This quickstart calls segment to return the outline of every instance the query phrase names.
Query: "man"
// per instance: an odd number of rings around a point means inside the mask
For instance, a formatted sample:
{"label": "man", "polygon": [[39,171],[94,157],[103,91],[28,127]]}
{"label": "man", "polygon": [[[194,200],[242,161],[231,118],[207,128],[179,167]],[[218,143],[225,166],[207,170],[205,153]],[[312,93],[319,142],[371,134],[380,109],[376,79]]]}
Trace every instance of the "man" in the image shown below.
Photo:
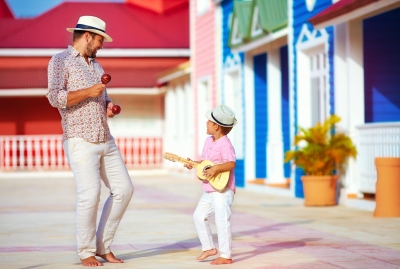
{"label": "man", "polygon": [[[67,28],[68,32],[73,32],[73,45],[63,52],[52,57],[48,66],[48,92],[46,96],[53,107],[57,107],[62,118],[63,138],[63,146],[76,181],[78,197],[76,215],[77,241],[77,251],[83,266],[99,266],[103,265],[94,256],[98,256],[111,263],[120,263],[124,261],[115,258],[110,249],[116,230],[133,194],[133,186],[123,160],[108,127],[107,117],[114,117],[111,109],[113,104],[107,94],[105,85],[101,83],[101,77],[104,73],[103,69],[95,59],[97,51],[103,48],[103,42],[111,42],[112,38],[105,33],[105,22],[94,16],[81,16],[75,28]],[[105,204],[96,233],[96,222],[101,186],[101,179],[110,190],[110,195]]]}

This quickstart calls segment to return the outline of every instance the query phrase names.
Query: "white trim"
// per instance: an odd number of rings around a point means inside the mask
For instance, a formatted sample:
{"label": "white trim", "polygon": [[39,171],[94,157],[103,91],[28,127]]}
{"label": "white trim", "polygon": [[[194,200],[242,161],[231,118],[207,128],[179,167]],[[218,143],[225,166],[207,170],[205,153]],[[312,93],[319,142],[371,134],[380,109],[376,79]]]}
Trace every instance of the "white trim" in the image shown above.
{"label": "white trim", "polygon": [[234,17],[232,29],[231,42],[232,45],[234,45],[238,44],[242,42],[242,37],[240,33],[239,26],[238,18],[236,17]]}
{"label": "white trim", "polygon": [[288,28],[285,28],[273,33],[271,33],[253,42],[243,45],[239,47],[235,48],[232,49],[232,53],[247,52],[251,50],[255,49],[264,45],[272,42],[283,37],[287,36],[289,32]]}
{"label": "white trim", "polygon": [[[251,30],[251,35],[252,37],[256,37],[262,34],[263,33],[263,29],[262,29],[260,20],[259,19],[259,9],[257,5],[254,6],[253,14]],[[259,28],[256,27],[259,26]]]}
{"label": "white trim", "polygon": [[191,67],[180,70],[179,70],[168,75],[162,77],[157,80],[157,83],[161,83],[160,84],[171,81],[178,78],[191,73]]}
{"label": "white trim", "polygon": [[[98,56],[101,57],[190,57],[190,49],[183,48],[173,49],[165,49],[159,48],[161,49],[105,49],[98,51]],[[17,49],[9,48],[7,49],[0,49],[0,57],[50,57],[56,54],[60,53],[66,49]]]}
{"label": "white trim", "polygon": [[[152,88],[107,88],[109,95],[159,95],[164,93],[165,91],[164,89]],[[33,88],[31,89],[0,89],[0,97],[10,97],[31,96],[45,96],[49,90],[46,88]]]}
{"label": "white trim", "polygon": [[392,5],[398,3],[400,4],[400,0],[381,0],[372,3],[363,7],[357,9],[353,11],[334,18],[323,22],[319,24],[314,25],[314,28],[319,29],[327,27],[332,25],[336,25],[345,22],[363,17],[363,18],[367,17],[369,13],[373,13],[369,15],[375,15],[378,10]]}

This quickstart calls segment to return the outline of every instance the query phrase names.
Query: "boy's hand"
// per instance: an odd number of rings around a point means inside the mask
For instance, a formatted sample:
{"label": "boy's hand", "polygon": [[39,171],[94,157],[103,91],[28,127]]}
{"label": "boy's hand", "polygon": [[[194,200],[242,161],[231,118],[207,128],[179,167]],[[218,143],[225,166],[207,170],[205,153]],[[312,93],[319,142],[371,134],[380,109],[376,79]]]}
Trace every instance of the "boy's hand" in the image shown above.
{"label": "boy's hand", "polygon": [[215,166],[211,166],[210,168],[205,170],[204,173],[204,175],[208,178],[206,179],[212,178],[218,175],[219,171],[217,167]]}
{"label": "boy's hand", "polygon": [[[184,164],[184,168],[185,167],[190,170],[194,167],[190,164]],[[189,159],[188,157],[187,160],[191,161],[190,157]]]}

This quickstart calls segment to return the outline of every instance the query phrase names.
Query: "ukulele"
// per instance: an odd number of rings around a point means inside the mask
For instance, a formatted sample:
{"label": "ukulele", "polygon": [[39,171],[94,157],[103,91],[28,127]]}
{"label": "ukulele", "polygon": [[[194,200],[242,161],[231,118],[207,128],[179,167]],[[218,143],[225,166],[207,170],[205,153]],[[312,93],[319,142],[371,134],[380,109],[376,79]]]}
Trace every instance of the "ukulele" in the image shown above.
{"label": "ukulele", "polygon": [[200,163],[197,163],[193,161],[182,158],[174,154],[166,152],[165,154],[164,152],[164,158],[170,161],[176,162],[177,161],[185,164],[189,164],[193,166],[197,171],[197,176],[200,180],[204,181],[208,181],[213,188],[218,192],[222,192],[226,189],[229,178],[230,173],[229,171],[220,173],[215,176],[211,178],[207,178],[204,174],[205,171],[214,165],[216,165],[214,163],[208,160],[204,160]]}

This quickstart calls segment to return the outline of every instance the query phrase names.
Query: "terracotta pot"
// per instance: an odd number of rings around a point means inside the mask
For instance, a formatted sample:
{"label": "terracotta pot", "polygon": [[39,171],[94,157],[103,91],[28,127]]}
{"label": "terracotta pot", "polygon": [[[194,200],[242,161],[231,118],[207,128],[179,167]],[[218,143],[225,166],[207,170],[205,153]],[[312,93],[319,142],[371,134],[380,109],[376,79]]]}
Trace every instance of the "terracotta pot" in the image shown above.
{"label": "terracotta pot", "polygon": [[376,205],[374,213],[374,217],[400,217],[400,158],[375,158],[375,163],[377,171],[377,175],[376,190],[375,197]]}
{"label": "terracotta pot", "polygon": [[336,195],[337,191],[337,186],[338,175],[332,176],[302,176],[301,178],[303,185],[305,200],[304,205],[309,206],[321,206],[336,205],[337,203]]}

